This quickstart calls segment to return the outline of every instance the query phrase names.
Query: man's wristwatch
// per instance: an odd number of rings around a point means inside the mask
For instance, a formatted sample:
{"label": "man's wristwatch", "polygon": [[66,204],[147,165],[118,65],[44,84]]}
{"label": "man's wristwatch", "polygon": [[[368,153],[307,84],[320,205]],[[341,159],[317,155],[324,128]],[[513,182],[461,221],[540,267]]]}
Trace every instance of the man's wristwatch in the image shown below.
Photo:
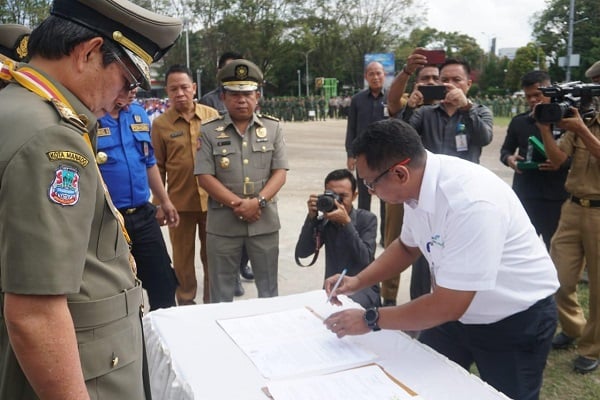
{"label": "man's wristwatch", "polygon": [[265,208],[267,205],[267,201],[265,197],[259,195],[258,198],[258,203],[260,208]]}
{"label": "man's wristwatch", "polygon": [[368,327],[373,331],[377,331],[381,330],[381,329],[378,324],[379,316],[378,308],[377,307],[367,308],[366,310],[363,317]]}

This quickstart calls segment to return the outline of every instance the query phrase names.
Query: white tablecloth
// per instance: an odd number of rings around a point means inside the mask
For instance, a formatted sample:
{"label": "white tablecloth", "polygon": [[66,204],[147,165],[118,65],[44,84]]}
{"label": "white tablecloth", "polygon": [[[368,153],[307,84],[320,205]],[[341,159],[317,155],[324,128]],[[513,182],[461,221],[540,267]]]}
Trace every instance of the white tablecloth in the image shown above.
{"label": "white tablecloth", "polygon": [[[321,290],[306,293],[265,299],[255,299],[225,303],[179,307],[154,311],[143,317],[153,398],[159,400],[198,400],[202,399],[219,400],[263,400],[267,398],[261,389],[268,383],[253,364],[219,326],[215,320],[279,311],[308,306],[321,314],[340,309],[324,304],[325,293]],[[379,357],[375,362],[383,367],[389,373],[427,400],[448,399],[506,399],[506,397],[444,357],[401,332],[385,330],[351,338],[357,343],[376,353]]]}

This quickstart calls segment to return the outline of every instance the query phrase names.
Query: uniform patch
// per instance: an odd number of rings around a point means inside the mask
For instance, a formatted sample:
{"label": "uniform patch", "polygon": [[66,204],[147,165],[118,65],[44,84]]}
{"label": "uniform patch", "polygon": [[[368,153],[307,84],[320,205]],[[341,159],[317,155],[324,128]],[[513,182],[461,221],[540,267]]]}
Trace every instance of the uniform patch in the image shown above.
{"label": "uniform patch", "polygon": [[50,185],[48,192],[49,199],[54,203],[65,206],[73,206],[78,202],[80,193],[79,184],[79,172],[77,169],[62,165],[56,169],[54,179]]}
{"label": "uniform patch", "polygon": [[46,153],[47,156],[50,161],[62,161],[66,160],[75,162],[79,164],[84,167],[85,167],[90,163],[87,157],[79,153],[71,151],[63,150],[58,150],[56,151],[50,151]]}
{"label": "uniform patch", "polygon": [[140,123],[136,124],[130,124],[130,129],[131,127],[132,132],[149,131],[150,129],[150,128],[149,124],[143,123]]}
{"label": "uniform patch", "polygon": [[110,136],[111,134],[110,128],[98,128],[97,132],[97,136],[100,137]]}

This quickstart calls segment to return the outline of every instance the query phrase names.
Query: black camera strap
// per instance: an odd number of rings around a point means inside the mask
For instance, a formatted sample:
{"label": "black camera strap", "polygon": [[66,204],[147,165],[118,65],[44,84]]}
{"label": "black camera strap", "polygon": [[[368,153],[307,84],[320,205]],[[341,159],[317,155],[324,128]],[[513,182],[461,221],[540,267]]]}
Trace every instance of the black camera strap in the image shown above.
{"label": "black camera strap", "polygon": [[302,264],[300,260],[296,254],[295,256],[295,261],[298,266],[303,267],[309,267],[315,264],[317,260],[322,242],[321,236],[323,228],[327,221],[320,220],[317,224],[314,229],[315,245],[315,249],[313,257],[310,263],[306,265]]}

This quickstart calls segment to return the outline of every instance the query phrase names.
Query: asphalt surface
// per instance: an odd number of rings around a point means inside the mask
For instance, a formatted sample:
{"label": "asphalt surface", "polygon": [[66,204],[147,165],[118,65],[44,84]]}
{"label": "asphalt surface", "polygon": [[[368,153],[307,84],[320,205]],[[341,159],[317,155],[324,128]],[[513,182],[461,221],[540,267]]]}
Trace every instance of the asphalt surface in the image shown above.
{"label": "asphalt surface", "polygon": [[[278,206],[281,223],[280,238],[279,273],[279,294],[284,295],[304,292],[322,288],[324,273],[325,249],[321,253],[317,262],[312,267],[302,268],[296,265],[294,259],[294,251],[299,232],[307,213],[306,201],[310,193],[322,193],[324,177],[332,170],[346,167],[346,156],[344,144],[346,124],[346,120],[326,120],[283,124],[284,133],[290,165],[286,183],[279,194]],[[510,183],[512,179],[512,171],[499,162],[499,152],[507,129],[494,127],[494,141],[483,149],[481,164],[485,166]],[[410,268],[402,274],[398,300],[399,304],[409,300]],[[199,286],[196,300],[197,304],[202,304],[202,268],[198,254],[196,258],[196,270]],[[256,298],[257,294],[254,283],[242,280],[246,294],[236,299]],[[379,214],[379,200],[374,196],[372,200],[372,212]],[[163,233],[169,249],[171,249],[168,232],[163,227]],[[378,245],[376,255],[384,250]],[[197,243],[197,255],[199,252],[199,243]]]}

